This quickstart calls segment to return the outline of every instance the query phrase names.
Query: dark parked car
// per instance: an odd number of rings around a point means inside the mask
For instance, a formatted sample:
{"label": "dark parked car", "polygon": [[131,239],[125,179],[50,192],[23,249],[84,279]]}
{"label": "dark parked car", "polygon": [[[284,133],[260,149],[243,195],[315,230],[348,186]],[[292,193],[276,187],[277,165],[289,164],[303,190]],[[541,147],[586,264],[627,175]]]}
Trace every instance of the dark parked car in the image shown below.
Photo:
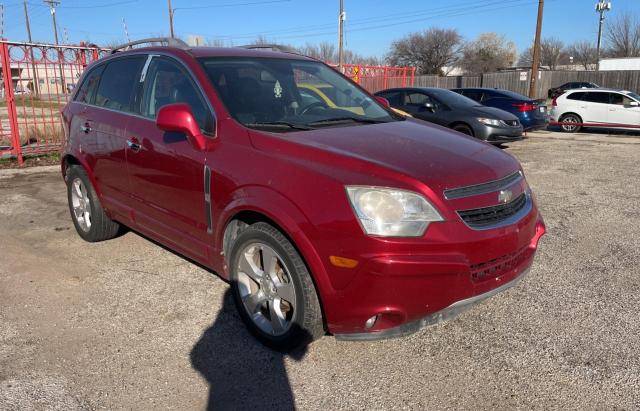
{"label": "dark parked car", "polygon": [[512,114],[496,108],[483,106],[475,101],[449,90],[437,88],[396,88],[378,92],[374,95],[387,99],[392,107],[406,112],[417,118],[447,127],[460,132],[494,144],[506,143],[521,140],[523,129],[517,117]]}
{"label": "dark parked car", "polygon": [[509,112],[515,115],[519,120],[525,131],[529,131],[546,128],[549,121],[546,104],[544,100],[536,100],[528,97],[508,90],[484,88],[457,88],[459,89],[451,89],[484,105],[498,108]]}
{"label": "dark parked car", "polygon": [[[239,48],[191,48],[177,39],[163,39],[171,46],[130,49],[99,60],[86,69],[71,99],[62,112],[66,134],[61,163],[72,221],[81,238],[93,242],[115,238],[122,224],[205,266],[229,282],[240,316],[253,334],[270,347],[287,349],[330,333],[344,339],[359,340],[401,336],[442,320],[513,285],[529,270],[545,227],[521,167],[516,158],[494,147],[422,121],[397,115],[355,83],[320,61],[293,53]],[[335,99],[333,106],[301,97],[301,84],[322,84]]]}
{"label": "dark parked car", "polygon": [[577,89],[600,88],[597,84],[589,82],[569,82],[555,88],[550,88],[548,91],[548,98],[555,98],[561,95],[568,90]]}

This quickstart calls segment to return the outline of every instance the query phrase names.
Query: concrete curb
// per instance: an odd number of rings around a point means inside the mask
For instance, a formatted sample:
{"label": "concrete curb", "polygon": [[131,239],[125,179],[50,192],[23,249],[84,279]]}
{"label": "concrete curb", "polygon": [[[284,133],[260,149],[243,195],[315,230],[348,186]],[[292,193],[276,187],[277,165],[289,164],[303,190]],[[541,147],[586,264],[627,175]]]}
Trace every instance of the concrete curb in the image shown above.
{"label": "concrete curb", "polygon": [[15,169],[0,169],[0,176],[4,177],[16,175],[25,175],[39,173],[43,173],[60,172],[60,165],[50,165],[48,166],[38,166],[30,167]]}

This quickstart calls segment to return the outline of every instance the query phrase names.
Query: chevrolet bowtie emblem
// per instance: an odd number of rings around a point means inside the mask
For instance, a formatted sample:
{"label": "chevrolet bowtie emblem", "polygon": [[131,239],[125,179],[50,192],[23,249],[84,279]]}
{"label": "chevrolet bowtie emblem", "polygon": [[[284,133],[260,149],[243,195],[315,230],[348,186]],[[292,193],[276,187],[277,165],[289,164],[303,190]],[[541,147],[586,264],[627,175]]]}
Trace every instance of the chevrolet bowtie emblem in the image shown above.
{"label": "chevrolet bowtie emblem", "polygon": [[507,203],[512,200],[513,194],[510,190],[502,190],[499,192],[498,199],[499,203],[503,203],[501,204]]}

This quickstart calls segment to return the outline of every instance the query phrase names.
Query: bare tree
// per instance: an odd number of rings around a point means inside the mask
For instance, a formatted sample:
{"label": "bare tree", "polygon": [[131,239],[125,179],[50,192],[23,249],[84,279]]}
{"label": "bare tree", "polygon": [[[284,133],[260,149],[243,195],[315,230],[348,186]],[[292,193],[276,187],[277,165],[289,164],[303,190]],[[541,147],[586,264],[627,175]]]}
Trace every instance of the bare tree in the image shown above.
{"label": "bare tree", "polygon": [[323,42],[316,45],[316,44],[307,43],[304,47],[300,48],[300,51],[304,54],[317,59],[327,62],[333,62],[337,61],[337,57],[336,48],[335,44],[327,42]]}
{"label": "bare tree", "polygon": [[594,69],[597,62],[596,49],[590,42],[586,41],[579,41],[574,43],[568,47],[567,51],[570,57],[573,57],[574,64],[578,64],[584,67],[585,71],[586,70]]}
{"label": "bare tree", "polygon": [[607,25],[606,39],[608,48],[607,55],[614,57],[636,57],[640,56],[640,25],[637,19],[629,13],[625,13]]}
{"label": "bare tree", "polygon": [[516,59],[516,49],[514,43],[507,40],[505,36],[492,32],[480,34],[477,39],[466,44],[463,49],[463,57],[461,66],[467,73],[483,73],[495,71],[497,68],[512,66]]}
{"label": "bare tree", "polygon": [[457,30],[436,28],[432,28],[420,33],[412,33],[407,36],[392,43],[390,52],[387,59],[391,65],[412,66],[416,66],[420,74],[443,74],[443,68],[450,66],[454,66],[458,61],[460,56],[461,46],[463,41],[462,37]]}
{"label": "bare tree", "polygon": [[[564,43],[560,40],[554,37],[541,40],[541,53],[540,64],[552,70],[556,69],[559,64],[567,64],[568,60],[568,57],[564,51]],[[518,65],[523,66],[532,66],[532,57],[533,51],[531,46],[521,53],[518,60]]]}

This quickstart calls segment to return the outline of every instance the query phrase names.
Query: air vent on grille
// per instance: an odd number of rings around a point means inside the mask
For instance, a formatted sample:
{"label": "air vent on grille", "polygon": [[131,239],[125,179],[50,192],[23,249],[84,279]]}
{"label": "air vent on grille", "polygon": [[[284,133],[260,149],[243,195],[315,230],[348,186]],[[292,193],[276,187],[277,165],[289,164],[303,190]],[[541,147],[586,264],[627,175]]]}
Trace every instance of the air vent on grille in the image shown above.
{"label": "air vent on grille", "polygon": [[527,203],[526,193],[523,193],[514,200],[508,203],[490,207],[458,211],[458,213],[468,226],[472,228],[479,229],[489,228],[496,225],[513,216],[523,209]]}

